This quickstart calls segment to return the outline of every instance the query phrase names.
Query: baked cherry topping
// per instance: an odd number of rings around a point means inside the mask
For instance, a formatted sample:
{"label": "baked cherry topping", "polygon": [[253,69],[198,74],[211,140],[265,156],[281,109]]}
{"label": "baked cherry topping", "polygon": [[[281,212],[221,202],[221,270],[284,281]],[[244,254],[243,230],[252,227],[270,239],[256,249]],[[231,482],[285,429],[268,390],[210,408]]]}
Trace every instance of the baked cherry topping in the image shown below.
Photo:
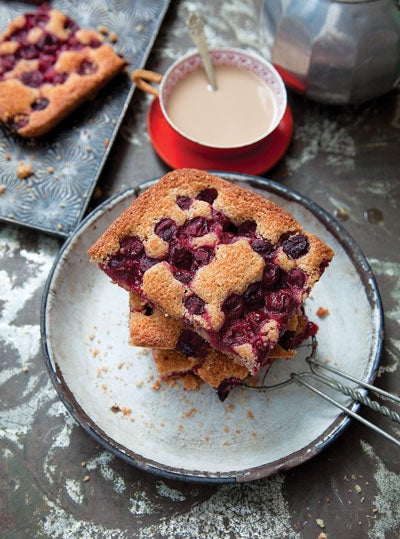
{"label": "baked cherry topping", "polygon": [[264,269],[262,281],[264,286],[270,288],[274,286],[278,281],[280,276],[280,268],[275,264],[271,262],[266,264]]}
{"label": "baked cherry topping", "polygon": [[296,259],[303,255],[308,251],[309,245],[307,238],[301,234],[295,234],[297,235],[292,235],[285,239],[282,243],[282,248],[285,253],[290,257]]}
{"label": "baked cherry topping", "polygon": [[232,389],[241,383],[241,379],[240,379],[236,377],[229,377],[231,378],[227,378],[221,382],[217,389],[217,394],[220,400],[223,401],[226,399]]}
{"label": "baked cherry topping", "polygon": [[27,125],[29,121],[29,120],[28,116],[24,115],[19,115],[13,118],[10,118],[7,124],[11,129],[17,130]]}
{"label": "baked cherry topping", "polygon": [[253,221],[248,220],[241,223],[238,227],[238,235],[243,236],[250,237],[250,238],[255,236],[256,228],[256,223]]}
{"label": "baked cherry topping", "polygon": [[272,244],[272,243],[267,240],[258,238],[256,238],[252,241],[251,242],[251,246],[253,250],[259,254],[264,257],[266,257],[272,252],[274,248]]}
{"label": "baked cherry topping", "polygon": [[31,105],[32,110],[36,111],[40,111],[46,109],[49,103],[49,100],[46,98],[42,97],[37,99]]}
{"label": "baked cherry topping", "polygon": [[163,218],[155,227],[155,233],[164,240],[168,242],[171,242],[176,234],[177,228],[176,222],[169,218]]}
{"label": "baked cherry topping", "polygon": [[214,201],[217,198],[218,194],[217,190],[214,188],[207,188],[200,192],[196,199],[207,202],[208,202],[211,206]]}
{"label": "baked cherry topping", "polygon": [[21,77],[21,81],[26,85],[35,88],[37,88],[43,84],[44,80],[43,74],[39,71],[30,71],[22,73]]}
{"label": "baked cherry topping", "polygon": [[195,295],[187,296],[184,300],[184,305],[187,310],[192,314],[196,314],[199,315],[204,313],[205,303],[200,297]]}
{"label": "baked cherry topping", "polygon": [[[67,37],[61,37],[47,30],[46,26],[50,19],[48,5],[39,6],[37,13],[29,13],[25,15],[25,25],[21,28],[16,28],[7,39],[18,43],[18,47],[14,54],[8,54],[0,55],[0,80],[4,78],[5,74],[13,69],[19,60],[38,60],[38,69],[21,73],[20,78],[22,83],[33,88],[38,88],[46,83],[54,85],[63,84],[68,77],[68,73],[60,73],[54,68],[59,56],[64,51],[83,49],[86,46],[93,48],[101,47],[102,42],[95,38],[87,45],[81,43],[76,36],[79,27],[75,22],[68,18],[64,21],[64,28],[67,32]],[[98,68],[94,63],[88,60],[84,60],[76,71],[81,75],[87,75],[95,73]],[[40,28],[41,34],[35,43],[28,42],[29,32],[34,28]]]}
{"label": "baked cherry topping", "polygon": [[[141,293],[143,275],[147,269],[161,260],[168,263],[174,278],[189,287],[189,294],[185,296],[184,305],[190,315],[209,316],[205,301],[197,294],[190,292],[190,285],[198,270],[211,262],[215,257],[219,245],[244,240],[264,259],[264,267],[261,281],[250,283],[242,293],[231,293],[220,306],[225,318],[219,331],[209,332],[210,343],[217,348],[228,353],[234,352],[234,347],[246,344],[250,345],[259,365],[265,364],[266,358],[276,343],[276,337],[268,338],[268,331],[272,331],[274,335],[282,335],[292,315],[301,302],[303,289],[306,284],[307,276],[301,269],[295,267],[285,272],[278,264],[278,253],[281,249],[290,257],[296,259],[308,250],[308,239],[302,234],[283,235],[275,247],[269,240],[257,236],[256,221],[246,220],[236,226],[225,214],[211,206],[210,214],[206,217],[196,216],[179,225],[172,218],[163,218],[154,226],[154,233],[168,243],[168,251],[158,259],[147,256],[142,241],[137,237],[128,236],[120,242],[120,248],[102,268],[112,279],[136,292]],[[180,339],[180,350],[187,355],[199,355],[194,349],[204,342],[197,334],[190,331]],[[218,194],[216,189],[204,189],[197,198],[211,205]],[[190,209],[194,199],[182,196],[175,200],[180,209]],[[196,241],[212,231],[210,243],[196,247]]]}
{"label": "baked cherry topping", "polygon": [[84,60],[80,65],[78,69],[78,74],[81,75],[88,75],[92,74],[96,72],[98,68],[97,67],[93,62],[86,60]]}
{"label": "baked cherry topping", "polygon": [[191,237],[201,237],[209,232],[209,223],[205,218],[201,217],[196,217],[189,220],[180,228],[179,234]]}
{"label": "baked cherry topping", "polygon": [[312,336],[316,335],[318,331],[318,325],[313,322],[308,321],[303,331],[299,333],[292,331],[286,331],[278,342],[286,350],[298,348],[302,342]]}
{"label": "baked cherry topping", "polygon": [[185,328],[180,334],[176,347],[176,349],[187,357],[192,356],[202,358],[206,356],[209,350],[209,345],[201,336],[194,332]]}
{"label": "baked cherry topping", "polygon": [[306,276],[304,272],[300,269],[298,268],[294,268],[288,273],[283,275],[282,280],[285,283],[290,286],[296,287],[301,289],[304,285],[306,280]]}
{"label": "baked cherry topping", "polygon": [[177,205],[183,210],[185,210],[189,209],[192,203],[192,199],[188,197],[183,196],[179,196],[176,200]]}
{"label": "baked cherry topping", "polygon": [[236,319],[240,317],[243,311],[244,303],[244,297],[237,294],[231,294],[225,301],[222,306],[222,311],[224,312],[226,319]]}

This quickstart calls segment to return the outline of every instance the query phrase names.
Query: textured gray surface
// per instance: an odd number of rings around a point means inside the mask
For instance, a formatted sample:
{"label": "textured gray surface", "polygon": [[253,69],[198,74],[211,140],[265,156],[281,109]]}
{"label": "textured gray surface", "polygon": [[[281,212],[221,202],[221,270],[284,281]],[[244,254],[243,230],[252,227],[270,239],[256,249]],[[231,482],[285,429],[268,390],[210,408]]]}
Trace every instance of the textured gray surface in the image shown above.
{"label": "textured gray surface", "polygon": [[[7,538],[53,538],[210,537],[265,538],[284,537],[317,539],[323,521],[328,538],[347,537],[378,539],[399,537],[400,530],[400,463],[398,450],[364,427],[352,423],[339,439],[311,461],[286,473],[245,485],[204,486],[166,480],[137,470],[103,450],[71,418],[56,394],[46,373],[40,348],[40,305],[45,282],[61,244],[59,240],[25,228],[3,223],[0,227],[0,349],[2,360],[0,374],[0,534]],[[372,267],[381,292],[385,314],[385,345],[376,385],[397,393],[400,386],[399,362],[400,344],[399,166],[400,91],[394,92],[359,107],[323,107],[294,94],[289,95],[295,123],[294,138],[285,159],[265,176],[297,190],[313,199],[330,213],[340,215],[344,226],[361,247]],[[252,2],[237,1],[206,3],[183,1],[173,2],[147,65],[161,73],[178,56],[192,46],[183,26],[188,7],[197,6],[206,18],[210,41],[218,44],[258,47],[257,12]],[[136,94],[90,204],[92,208],[101,200],[143,180],[160,176],[167,169],[154,154],[144,127],[149,98]],[[400,430],[371,412],[364,414],[398,435]]]}

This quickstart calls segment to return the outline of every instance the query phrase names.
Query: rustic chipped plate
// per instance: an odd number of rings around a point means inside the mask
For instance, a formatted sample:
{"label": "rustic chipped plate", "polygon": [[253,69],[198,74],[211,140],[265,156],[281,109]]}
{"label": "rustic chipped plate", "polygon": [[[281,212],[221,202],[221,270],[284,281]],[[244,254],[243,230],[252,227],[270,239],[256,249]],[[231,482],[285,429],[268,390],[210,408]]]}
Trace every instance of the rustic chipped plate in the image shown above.
{"label": "rustic chipped plate", "polygon": [[[83,105],[47,135],[37,139],[23,139],[0,125],[0,220],[25,226],[63,237],[68,236],[82,218],[93,190],[101,172],[135,89],[127,73],[119,76],[102,90],[95,99]],[[92,0],[88,2],[80,0],[53,0],[50,7],[59,9],[69,15],[82,28],[96,28],[101,25],[118,36],[118,40],[114,45],[115,50],[127,60],[129,72],[144,65],[169,4],[169,0]],[[5,29],[8,23],[18,15],[35,9],[35,4],[19,1],[0,1],[0,33]],[[32,165],[33,174],[24,181],[17,177],[16,171],[19,161]]]}
{"label": "rustic chipped plate", "polygon": [[[213,390],[204,385],[197,391],[184,391],[179,383],[157,387],[156,376],[149,351],[128,346],[128,294],[110,281],[95,265],[90,264],[86,250],[134,198],[138,192],[129,190],[105,202],[87,218],[65,244],[53,268],[46,287],[42,310],[42,339],[47,367],[60,397],[75,418],[95,439],[121,458],[143,469],[179,479],[215,482],[248,481],[290,468],[311,458],[341,433],[349,421],[336,407],[294,383],[262,394],[237,387],[222,404]],[[379,294],[368,264],[357,246],[338,223],[311,201],[280,185],[260,178],[235,174],[220,173],[224,177],[244,184],[285,207],[310,231],[315,232],[336,251],[333,261],[307,302],[307,314],[319,324],[317,357],[365,381],[371,381],[376,373],[382,345],[382,314]],[[268,381],[276,382],[286,378],[293,372],[306,369],[305,350],[292,361],[275,362]],[[329,309],[330,313],[325,319],[317,319],[315,314],[319,306]],[[350,399],[339,395],[339,401],[356,409]]]}

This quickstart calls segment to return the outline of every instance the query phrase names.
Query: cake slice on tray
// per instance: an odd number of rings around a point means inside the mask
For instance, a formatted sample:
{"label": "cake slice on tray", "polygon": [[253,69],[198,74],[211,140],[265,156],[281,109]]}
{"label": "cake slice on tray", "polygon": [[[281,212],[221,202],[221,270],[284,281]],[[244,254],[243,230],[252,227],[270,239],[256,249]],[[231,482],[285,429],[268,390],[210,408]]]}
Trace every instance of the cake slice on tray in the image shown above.
{"label": "cake slice on tray", "polygon": [[182,322],[211,346],[245,368],[253,375],[268,362],[270,354],[286,331],[292,316],[297,312],[331,260],[334,252],[316,236],[303,230],[302,226],[286,211],[269,200],[245,188],[206,172],[194,169],[180,169],[169,173],[139,196],[111,225],[89,250],[90,257],[113,281],[127,290],[140,295],[149,305]]}
{"label": "cake slice on tray", "polygon": [[89,29],[81,29],[74,21],[57,9],[51,9],[46,3],[33,12],[18,16],[6,28],[0,40],[0,121],[23,137],[37,137],[46,133],[85,101],[93,99],[101,88],[125,68],[126,62],[116,53],[111,45],[104,42],[104,38],[99,32]]}

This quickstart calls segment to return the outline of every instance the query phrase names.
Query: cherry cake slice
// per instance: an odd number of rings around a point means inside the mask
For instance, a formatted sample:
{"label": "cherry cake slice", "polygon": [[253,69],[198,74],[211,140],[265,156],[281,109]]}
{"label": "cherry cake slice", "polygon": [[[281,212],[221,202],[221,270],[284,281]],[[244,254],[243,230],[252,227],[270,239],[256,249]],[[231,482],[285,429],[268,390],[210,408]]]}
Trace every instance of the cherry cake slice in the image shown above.
{"label": "cherry cake slice", "polygon": [[36,12],[18,16],[7,27],[0,41],[0,120],[12,130],[24,137],[37,137],[46,133],[82,103],[93,98],[101,87],[122,71],[126,63],[113,49],[111,45],[105,43],[102,35],[96,31],[80,29],[76,23],[57,9],[51,9],[44,3]]}
{"label": "cherry cake slice", "polygon": [[[134,293],[130,293],[130,317],[129,321],[130,339],[130,344],[134,346],[153,348],[153,354],[158,373],[162,380],[179,377],[185,377],[190,373],[198,377],[216,390],[220,400],[224,400],[232,389],[250,375],[248,369],[220,352],[211,348],[209,344],[204,339],[181,322],[170,317],[166,317],[160,310],[151,306]],[[317,334],[318,326],[309,320],[300,307],[291,318],[287,329],[279,342],[268,356],[268,362],[278,359],[291,359],[296,355],[296,350],[306,338]]]}
{"label": "cherry cake slice", "polygon": [[89,250],[90,257],[113,281],[130,291],[137,293],[151,305],[188,325],[214,348],[237,360],[253,374],[268,361],[268,356],[285,332],[291,317],[303,302],[333,256],[333,251],[314,235],[307,233],[290,214],[272,202],[253,192],[203,171],[192,169],[180,169],[169,173],[139,196],[108,229]]}

